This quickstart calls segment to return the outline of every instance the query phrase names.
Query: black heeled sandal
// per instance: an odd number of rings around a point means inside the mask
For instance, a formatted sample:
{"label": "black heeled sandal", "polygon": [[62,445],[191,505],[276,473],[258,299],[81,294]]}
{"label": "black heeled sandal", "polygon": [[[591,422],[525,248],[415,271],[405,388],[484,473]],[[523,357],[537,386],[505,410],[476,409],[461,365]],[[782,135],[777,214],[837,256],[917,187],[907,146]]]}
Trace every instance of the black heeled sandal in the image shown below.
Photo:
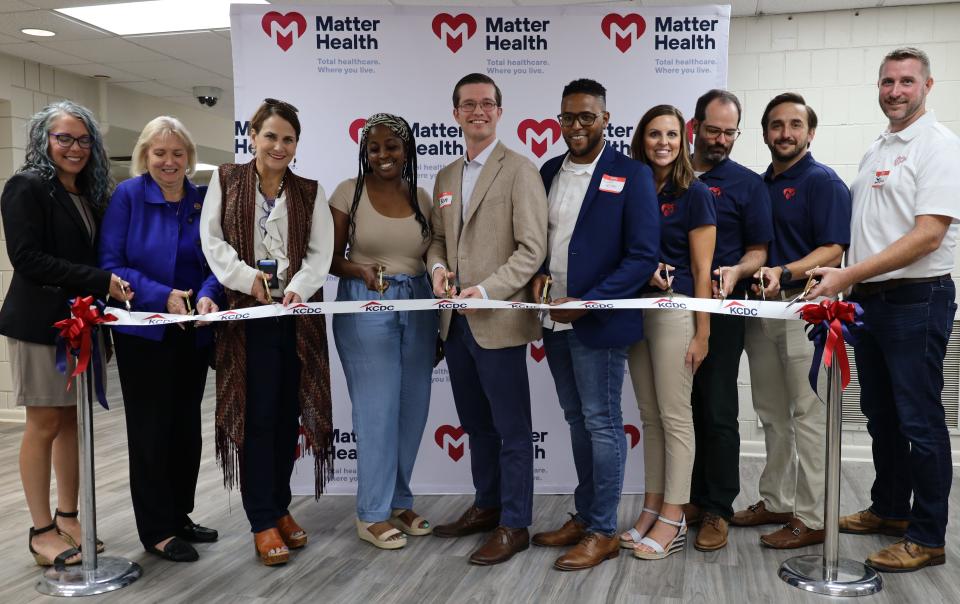
{"label": "black heeled sandal", "polygon": [[37,529],[33,527],[29,528],[28,542],[28,550],[32,554],[37,565],[45,567],[54,566],[57,571],[63,571],[67,566],[79,564],[82,560],[78,559],[72,562],[67,562],[70,558],[80,555],[81,552],[76,547],[72,547],[62,552],[51,561],[46,557],[39,553],[33,548],[32,541],[34,537],[51,531],[57,529],[55,520],[53,524]]}
{"label": "black heeled sandal", "polygon": [[[56,526],[58,532],[67,543],[82,552],[82,544],[78,543],[67,533],[61,530],[59,526]],[[64,512],[56,509],[54,517],[54,524],[56,525],[56,517],[73,518],[77,518],[80,511],[68,512]],[[96,549],[98,554],[103,552],[105,549],[105,543],[98,538],[96,541]]]}

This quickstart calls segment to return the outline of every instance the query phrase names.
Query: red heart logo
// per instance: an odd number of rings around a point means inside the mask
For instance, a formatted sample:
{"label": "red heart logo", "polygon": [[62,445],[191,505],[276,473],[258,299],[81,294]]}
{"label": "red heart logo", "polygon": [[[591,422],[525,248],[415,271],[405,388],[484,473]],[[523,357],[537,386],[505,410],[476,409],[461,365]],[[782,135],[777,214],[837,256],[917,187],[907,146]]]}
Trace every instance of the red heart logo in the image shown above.
{"label": "red heart logo", "polygon": [[357,118],[351,122],[348,128],[349,136],[355,143],[359,143],[360,132],[365,125],[367,119],[363,118]]}
{"label": "red heart logo", "polygon": [[639,444],[641,434],[639,429],[637,426],[630,424],[624,424],[623,429],[630,447],[632,449]]}
{"label": "red heart logo", "polygon": [[605,36],[614,40],[616,46],[622,53],[626,53],[632,45],[632,41],[641,37],[645,30],[645,21],[641,15],[634,13],[623,15],[611,13],[602,18],[601,29]]}
{"label": "red heart logo", "polygon": [[261,23],[263,31],[285,52],[291,47],[295,39],[301,37],[306,31],[307,23],[303,15],[297,12],[291,12],[284,14],[274,11],[270,11],[263,16]]}
{"label": "red heart logo", "polygon": [[709,190],[713,193],[715,197],[719,197],[722,193],[722,192],[721,188],[714,186],[713,187],[709,187]]}
{"label": "red heart logo", "polygon": [[688,144],[693,144],[694,138],[694,121],[692,118],[686,122],[686,132],[687,140]]}
{"label": "red heart logo", "polygon": [[531,150],[537,157],[541,157],[546,153],[548,146],[556,143],[560,136],[560,126],[556,119],[550,118],[540,121],[529,118],[521,121],[518,126],[517,133],[520,140],[523,144],[528,144],[528,139]]}
{"label": "red heart logo", "polygon": [[671,203],[663,203],[660,208],[661,212],[664,217],[669,217],[674,213],[675,209],[675,205]]}
{"label": "red heart logo", "polygon": [[466,39],[470,38],[476,33],[477,27],[476,21],[471,15],[464,13],[454,16],[448,13],[441,13],[436,15],[432,21],[432,30],[436,37],[445,42],[446,46],[455,54],[462,46]]}
{"label": "red heart logo", "polygon": [[542,361],[546,356],[546,351],[544,346],[531,342],[530,345],[530,356],[538,363]]}
{"label": "red heart logo", "polygon": [[435,441],[438,446],[445,451],[452,460],[456,462],[460,460],[464,454],[464,448],[465,432],[461,426],[455,427],[451,425],[440,425],[435,432]]}
{"label": "red heart logo", "polygon": [[788,187],[783,190],[783,194],[785,198],[785,199],[790,200],[796,193],[796,189],[792,187]]}

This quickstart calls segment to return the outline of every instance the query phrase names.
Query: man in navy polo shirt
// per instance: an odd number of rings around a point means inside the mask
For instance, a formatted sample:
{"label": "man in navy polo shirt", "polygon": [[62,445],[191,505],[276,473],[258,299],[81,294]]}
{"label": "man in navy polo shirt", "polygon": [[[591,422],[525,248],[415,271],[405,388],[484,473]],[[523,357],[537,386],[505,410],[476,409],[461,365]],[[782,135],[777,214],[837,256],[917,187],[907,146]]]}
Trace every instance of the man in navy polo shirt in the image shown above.
{"label": "man in navy polo shirt", "polygon": [[[766,260],[768,244],[774,238],[769,196],[760,175],[728,158],[739,134],[741,107],[738,97],[727,91],[714,88],[697,100],[693,122],[696,137],[692,162],[697,175],[713,191],[717,206],[717,233],[713,263],[716,296],[742,297],[749,283],[749,279]],[[703,519],[694,545],[699,551],[719,550],[727,544],[728,522],[733,514],[733,502],[739,492],[739,406],[737,381],[740,361],[744,348],[745,317],[712,313],[708,355],[694,376],[692,400],[696,438],[696,451],[691,492],[691,506],[687,506],[687,521]],[[722,273],[723,290],[718,289]]]}
{"label": "man in navy polo shirt", "polygon": [[[747,324],[745,343],[749,359],[754,407],[764,428],[767,461],[758,484],[762,501],[734,515],[733,524],[757,525],[772,513],[793,514],[783,527],[760,538],[764,546],[780,549],[795,548],[824,542],[823,520],[826,416],[824,405],[810,387],[808,377],[814,346],[808,339],[802,322],[752,318]],[[768,267],[761,267],[766,298],[792,299],[803,291],[807,271],[819,266],[837,266],[850,239],[851,197],[845,184],[832,169],[814,160],[808,149],[816,131],[817,117],[800,94],[783,93],[770,100],[761,119],[764,140],[771,152],[772,161],[764,177],[773,207],[774,235]]]}

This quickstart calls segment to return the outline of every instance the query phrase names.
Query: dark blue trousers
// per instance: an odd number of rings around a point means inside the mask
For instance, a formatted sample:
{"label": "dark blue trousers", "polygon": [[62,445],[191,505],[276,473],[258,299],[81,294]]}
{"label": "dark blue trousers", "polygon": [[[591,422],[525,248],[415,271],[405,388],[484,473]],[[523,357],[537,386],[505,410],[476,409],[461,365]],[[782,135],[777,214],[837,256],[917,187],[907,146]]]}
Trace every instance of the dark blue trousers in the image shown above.
{"label": "dark blue trousers", "polygon": [[242,503],[254,533],[275,527],[277,520],[287,514],[291,499],[290,480],[294,465],[299,428],[300,407],[298,397],[301,365],[296,350],[295,316],[254,320],[246,322],[247,387],[244,442],[240,458]]}
{"label": "dark blue trousers", "polygon": [[857,367],[861,386],[861,408],[868,421],[868,430],[871,436],[876,477],[871,491],[872,509],[879,516],[890,519],[910,519],[906,539],[928,547],[943,547],[948,514],[948,499],[952,480],[951,447],[941,396],[943,388],[943,362],[956,308],[954,283],[948,276],[932,283],[910,284],[879,294],[853,298],[863,306],[865,329],[855,346]]}
{"label": "dark blue trousers", "polygon": [[522,528],[532,525],[533,473],[533,453],[531,408],[526,361],[526,345],[499,349],[484,349],[479,346],[473,336],[466,318],[454,312],[445,346],[446,356],[455,403],[462,427],[469,437],[472,475],[476,491],[475,505],[482,509],[501,508],[501,525],[511,528]]}

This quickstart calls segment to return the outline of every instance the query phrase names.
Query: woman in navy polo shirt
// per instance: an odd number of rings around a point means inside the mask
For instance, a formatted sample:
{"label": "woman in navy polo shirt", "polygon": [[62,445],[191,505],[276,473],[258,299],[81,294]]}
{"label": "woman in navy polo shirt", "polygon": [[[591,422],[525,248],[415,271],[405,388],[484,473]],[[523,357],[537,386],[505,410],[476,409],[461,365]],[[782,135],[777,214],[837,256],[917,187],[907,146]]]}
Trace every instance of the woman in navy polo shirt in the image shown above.
{"label": "woman in navy polo shirt", "polygon": [[[707,354],[710,323],[708,314],[677,310],[658,309],[644,312],[644,339],[632,346],[629,357],[629,368],[643,423],[645,474],[645,494],[643,511],[632,529],[621,536],[621,546],[634,549],[636,558],[660,559],[682,549],[685,542],[686,525],[682,507],[689,499],[695,442],[690,399],[693,375]],[[664,298],[664,308],[674,308],[687,297],[711,298],[710,270],[716,239],[716,211],[714,199],[706,186],[694,177],[682,114],[674,106],[660,105],[649,110],[640,121],[631,145],[632,156],[650,166],[653,171],[661,216],[661,267],[641,293],[644,297]]]}
{"label": "woman in navy polo shirt", "polygon": [[[194,524],[188,516],[193,507],[201,454],[201,429],[200,406],[206,380],[212,337],[211,329],[188,324],[144,327],[113,327],[127,429],[131,494],[139,537],[146,551],[173,561],[197,561],[198,553],[187,541],[208,542],[217,540],[217,531]],[[121,183],[114,192],[102,223],[100,246],[100,265],[129,281],[137,295],[131,303],[134,311],[188,314],[194,307],[199,314],[217,311],[222,288],[208,266],[200,246],[199,219],[206,187],[197,187],[186,177],[196,169],[196,148],[186,128],[174,117],[160,116],[146,124],[133,150],[132,178]]]}

